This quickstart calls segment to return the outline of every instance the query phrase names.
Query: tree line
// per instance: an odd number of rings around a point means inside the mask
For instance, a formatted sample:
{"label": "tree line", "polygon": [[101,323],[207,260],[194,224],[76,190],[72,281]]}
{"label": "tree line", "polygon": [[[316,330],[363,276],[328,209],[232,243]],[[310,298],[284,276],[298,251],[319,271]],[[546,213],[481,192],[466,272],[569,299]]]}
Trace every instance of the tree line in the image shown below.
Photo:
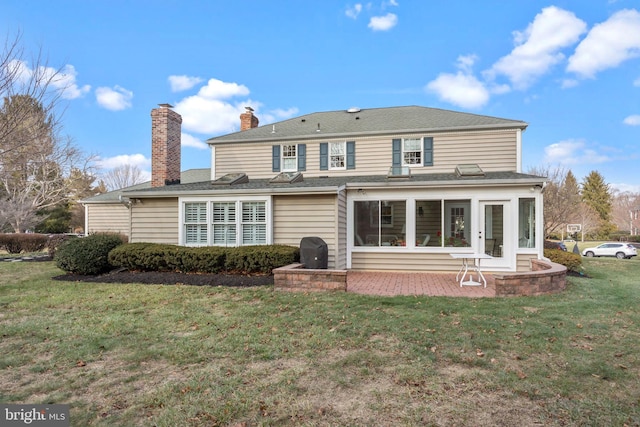
{"label": "tree line", "polygon": [[592,171],[579,183],[572,171],[559,167],[546,166],[529,169],[529,174],[547,177],[548,181],[543,191],[544,203],[544,227],[545,237],[564,238],[567,234],[567,224],[578,224],[582,227],[580,232],[569,237],[583,239],[610,239],[619,236],[640,234],[640,193],[615,191],[598,171]]}

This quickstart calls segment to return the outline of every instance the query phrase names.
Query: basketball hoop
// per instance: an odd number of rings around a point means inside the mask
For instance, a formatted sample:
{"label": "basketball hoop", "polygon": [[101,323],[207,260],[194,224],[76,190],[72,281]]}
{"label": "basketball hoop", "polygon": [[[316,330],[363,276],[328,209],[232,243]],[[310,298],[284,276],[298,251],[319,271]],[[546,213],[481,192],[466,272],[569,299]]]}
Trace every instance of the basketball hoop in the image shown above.
{"label": "basketball hoop", "polygon": [[581,231],[581,224],[567,224],[567,232],[570,233],[576,233]]}

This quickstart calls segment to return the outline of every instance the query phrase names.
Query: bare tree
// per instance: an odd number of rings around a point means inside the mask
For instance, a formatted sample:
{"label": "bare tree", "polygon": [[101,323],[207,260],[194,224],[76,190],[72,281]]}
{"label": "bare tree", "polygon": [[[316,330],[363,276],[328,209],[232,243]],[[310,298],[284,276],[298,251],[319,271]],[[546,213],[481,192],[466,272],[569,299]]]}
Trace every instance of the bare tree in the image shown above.
{"label": "bare tree", "polygon": [[15,232],[21,232],[35,225],[37,212],[65,203],[73,198],[74,177],[70,171],[75,170],[89,171],[91,159],[86,157],[74,146],[69,138],[61,136],[60,100],[67,87],[65,83],[67,77],[60,70],[50,67],[40,51],[28,62],[21,42],[21,33],[12,38],[8,36],[0,53],[0,134],[0,226],[9,224]]}
{"label": "bare tree", "polygon": [[[55,132],[60,126],[59,115],[55,113],[59,109],[59,102],[63,92],[66,88],[64,84],[65,78],[59,69],[55,69],[49,66],[47,61],[43,56],[41,50],[28,62],[21,41],[21,34],[19,33],[13,38],[7,36],[4,47],[0,55],[0,98],[10,99],[16,96],[25,96],[41,106],[44,113],[48,118],[50,129]],[[14,133],[24,128],[24,122],[30,119],[32,112],[28,104],[22,104],[20,108],[13,108],[12,114],[3,114],[0,120],[0,161],[8,153],[19,148],[23,144],[32,142],[42,136],[36,133],[32,133],[33,141],[28,141],[14,137]]]}
{"label": "bare tree", "polygon": [[107,188],[111,191],[128,187],[144,182],[145,180],[141,169],[134,165],[128,164],[123,164],[103,174],[102,179]]}
{"label": "bare tree", "polygon": [[640,225],[640,193],[624,192],[617,192],[613,194],[613,203],[612,218],[619,230],[629,230],[630,235],[635,235],[639,233]]}
{"label": "bare tree", "polygon": [[529,169],[528,173],[539,176],[547,177],[548,181],[543,193],[544,201],[544,229],[545,237],[552,233],[561,231],[570,219],[570,214],[575,208],[576,197],[568,194],[570,186],[565,186],[565,182],[567,177],[567,173],[565,169],[560,167],[555,167],[547,166],[545,167],[536,167]]}

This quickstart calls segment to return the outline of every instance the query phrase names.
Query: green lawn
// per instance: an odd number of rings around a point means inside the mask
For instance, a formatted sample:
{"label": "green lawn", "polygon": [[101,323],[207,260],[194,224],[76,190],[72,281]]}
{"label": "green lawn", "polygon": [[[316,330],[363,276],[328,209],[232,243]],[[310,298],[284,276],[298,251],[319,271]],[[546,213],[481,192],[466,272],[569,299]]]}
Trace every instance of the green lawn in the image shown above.
{"label": "green lawn", "polygon": [[459,299],[436,297],[375,297],[342,293],[307,294],[274,292],[272,288],[235,289],[212,287],[91,284],[53,281],[51,277],[61,273],[52,263],[0,263],[0,403],[70,403],[72,426],[136,426],[299,425],[314,426],[345,425],[604,426],[640,425],[640,260],[584,259],[585,271],[592,278],[570,278],[566,292],[552,296],[485,299]]}

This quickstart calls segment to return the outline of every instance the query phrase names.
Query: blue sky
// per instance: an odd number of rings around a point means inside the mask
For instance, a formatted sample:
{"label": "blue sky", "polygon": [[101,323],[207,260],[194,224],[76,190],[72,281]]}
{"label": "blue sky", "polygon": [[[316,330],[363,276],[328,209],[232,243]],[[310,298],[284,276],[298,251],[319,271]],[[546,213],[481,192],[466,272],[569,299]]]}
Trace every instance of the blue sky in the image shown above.
{"label": "blue sky", "polygon": [[474,1],[389,0],[366,2],[325,0],[311,1],[183,1],[163,0],[57,1],[3,0],[0,18],[0,35],[12,35],[20,30],[25,49],[33,54],[41,47],[50,65],[65,71],[64,130],[86,153],[98,155],[104,171],[125,161],[150,170],[150,110],[161,103],[171,103],[183,117],[182,169],[210,167],[210,154],[203,140],[239,129],[239,114],[250,104],[263,125],[307,113],[345,109],[419,105],[522,120],[530,124],[523,136],[523,168],[557,166],[571,169],[580,182],[592,169],[600,172],[611,186],[622,191],[640,191],[640,0]]}

